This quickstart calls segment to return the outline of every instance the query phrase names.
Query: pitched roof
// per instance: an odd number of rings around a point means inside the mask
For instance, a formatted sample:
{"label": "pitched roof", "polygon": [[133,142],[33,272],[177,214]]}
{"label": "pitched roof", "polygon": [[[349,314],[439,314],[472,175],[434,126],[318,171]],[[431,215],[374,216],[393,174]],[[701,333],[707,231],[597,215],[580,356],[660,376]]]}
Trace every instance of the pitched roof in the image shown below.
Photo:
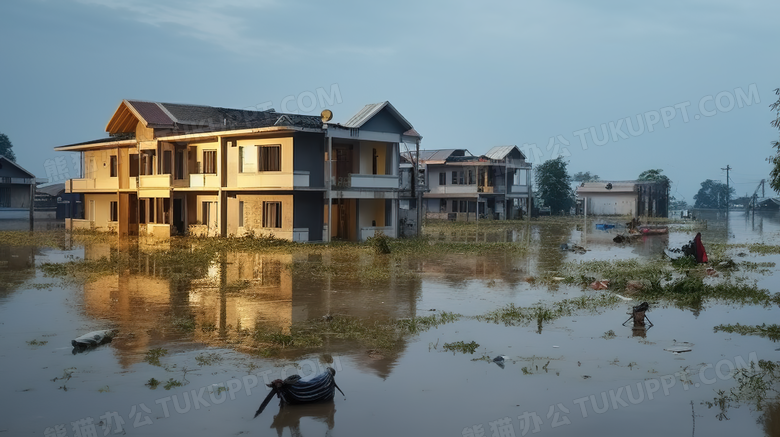
{"label": "pitched roof", "polygon": [[420,150],[420,159],[422,162],[433,163],[443,163],[453,157],[467,157],[474,156],[464,149],[442,149],[438,150]]}
{"label": "pitched roof", "polygon": [[[344,127],[349,128],[359,128],[381,111],[385,109],[402,125],[405,131],[413,130],[413,126],[387,101],[371,104],[366,105],[351,118],[343,124]],[[414,134],[419,135],[415,130],[410,136]]]}
{"label": "pitched roof", "polygon": [[19,164],[3,155],[0,155],[0,169],[7,165],[11,165],[13,167],[26,174],[31,178],[35,178],[34,174],[33,174],[20,166]]}
{"label": "pitched roof", "polygon": [[522,156],[522,159],[526,159],[526,156],[516,146],[512,145],[510,146],[497,146],[490,149],[484,156],[490,159],[495,160],[500,160],[504,159],[508,155],[515,150]]}
{"label": "pitched roof", "polygon": [[106,131],[111,134],[135,132],[136,125],[140,120],[146,127],[157,128],[167,128],[191,132],[198,131],[231,130],[284,125],[311,128],[321,128],[322,124],[321,118],[317,116],[278,113],[273,110],[261,111],[183,104],[154,102],[135,100],[123,100],[106,127]]}

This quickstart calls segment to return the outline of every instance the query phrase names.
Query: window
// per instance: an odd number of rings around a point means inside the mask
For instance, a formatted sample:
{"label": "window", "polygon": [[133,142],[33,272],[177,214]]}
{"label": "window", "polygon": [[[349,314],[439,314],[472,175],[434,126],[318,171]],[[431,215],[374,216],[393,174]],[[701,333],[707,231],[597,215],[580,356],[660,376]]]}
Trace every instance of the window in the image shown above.
{"label": "window", "polygon": [[446,176],[447,176],[446,172],[440,172],[439,175],[439,185],[441,186],[446,185]]}
{"label": "window", "polygon": [[110,204],[110,220],[108,221],[114,222],[118,221],[118,202],[116,201],[111,201]]}
{"label": "window", "polygon": [[238,226],[240,227],[244,227],[244,203],[243,201],[239,201],[238,222]]}
{"label": "window", "polygon": [[203,174],[217,174],[216,167],[216,150],[203,150]]}
{"label": "window", "polygon": [[118,173],[118,160],[116,155],[111,155],[110,158],[110,177],[117,177]]}
{"label": "window", "polygon": [[461,185],[465,184],[464,176],[464,172],[465,171],[462,170],[458,171],[458,180]]}
{"label": "window", "polygon": [[263,228],[282,228],[281,221],[281,202],[277,201],[272,201],[268,202],[263,202]]}
{"label": "window", "polygon": [[[216,202],[204,201],[202,204],[202,223],[210,227],[216,225],[216,217],[214,213],[216,212],[215,209]],[[211,222],[214,221],[214,223]]]}
{"label": "window", "polygon": [[442,199],[440,199],[440,205],[439,210],[440,212],[445,213],[446,211],[446,200]]}
{"label": "window", "polygon": [[452,184],[454,185],[458,184],[458,172],[456,171],[452,171]]}
{"label": "window", "polygon": [[467,182],[469,185],[473,185],[476,183],[475,174],[473,169],[469,169],[468,171],[467,169]]}
{"label": "window", "polygon": [[170,150],[167,150],[163,151],[163,165],[162,174],[171,174],[172,170],[172,151]]}
{"label": "window", "polygon": [[456,213],[458,212],[458,201],[456,200],[452,200],[450,201],[451,205],[451,212]]}
{"label": "window", "polygon": [[130,154],[129,157],[129,176],[132,177],[137,177],[139,174],[139,155],[137,154]]}
{"label": "window", "polygon": [[180,179],[184,179],[184,155],[183,150],[177,150],[175,157],[175,171],[174,178],[178,180]]}
{"label": "window", "polygon": [[258,146],[258,171],[281,171],[281,145],[271,145],[269,146]]}

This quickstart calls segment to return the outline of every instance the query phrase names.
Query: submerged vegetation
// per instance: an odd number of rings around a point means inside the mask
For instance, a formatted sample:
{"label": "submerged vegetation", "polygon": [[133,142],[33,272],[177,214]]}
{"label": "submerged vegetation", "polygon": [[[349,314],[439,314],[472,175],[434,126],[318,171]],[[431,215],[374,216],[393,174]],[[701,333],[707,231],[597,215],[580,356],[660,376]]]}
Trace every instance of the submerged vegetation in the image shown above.
{"label": "submerged vegetation", "polygon": [[738,323],[731,325],[733,324],[726,325],[722,324],[714,327],[714,332],[718,332],[737,333],[741,335],[756,335],[762,337],[766,337],[773,341],[776,341],[780,340],[780,327],[776,324],[767,325],[765,324],[752,326],[750,325],[742,325]]}
{"label": "submerged vegetation", "polygon": [[738,368],[732,373],[736,386],[729,390],[717,390],[717,396],[712,401],[703,402],[709,408],[716,408],[720,410],[717,416],[719,420],[729,420],[727,415],[729,408],[736,407],[744,403],[752,406],[757,411],[761,411],[775,404],[778,400],[780,377],[780,363],[767,360],[759,360],[758,363],[751,361],[749,368]]}

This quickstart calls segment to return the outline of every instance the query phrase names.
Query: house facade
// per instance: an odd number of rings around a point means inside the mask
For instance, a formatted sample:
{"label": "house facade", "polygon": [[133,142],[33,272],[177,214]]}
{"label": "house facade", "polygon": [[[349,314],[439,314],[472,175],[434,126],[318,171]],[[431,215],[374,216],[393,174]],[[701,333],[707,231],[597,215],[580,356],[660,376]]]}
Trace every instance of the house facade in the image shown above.
{"label": "house facade", "polygon": [[476,156],[463,149],[425,150],[420,151],[420,164],[424,166],[427,189],[423,196],[423,206],[428,218],[459,220],[474,220],[477,213],[482,217],[501,219],[516,219],[529,209],[530,200],[531,164],[527,163],[525,155],[515,146],[499,146],[491,149],[484,155]]}
{"label": "house facade", "polygon": [[33,214],[36,179],[34,175],[20,166],[15,162],[0,154],[0,218],[15,219],[23,219],[32,218]]}
{"label": "house facade", "polygon": [[576,189],[578,201],[578,208],[590,215],[625,215],[635,217],[668,217],[668,190],[664,182],[648,181],[598,181],[596,182],[583,182]]}
{"label": "house facade", "polygon": [[398,183],[398,144],[405,141],[420,141],[410,124],[387,102],[368,106],[344,125],[329,123],[324,117],[190,105],[123,100],[105,128],[110,138],[54,148],[59,151],[80,152],[84,177],[66,181],[66,193],[82,193],[84,197],[84,218],[66,220],[66,227],[96,229],[117,232],[122,236],[145,234],[168,237],[174,233],[200,236],[265,235],[295,241],[328,241],[332,238],[360,241],[378,230],[394,237],[397,233]]}

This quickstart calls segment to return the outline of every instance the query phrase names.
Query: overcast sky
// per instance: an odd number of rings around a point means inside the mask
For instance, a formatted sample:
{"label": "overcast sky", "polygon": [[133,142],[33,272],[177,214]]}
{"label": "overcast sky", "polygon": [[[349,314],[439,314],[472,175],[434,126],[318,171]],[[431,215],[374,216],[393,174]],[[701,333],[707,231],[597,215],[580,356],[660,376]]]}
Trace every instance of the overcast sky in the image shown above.
{"label": "overcast sky", "polygon": [[643,169],[660,168],[673,181],[672,194],[691,203],[705,178],[724,181],[726,164],[739,195],[752,192],[769,171],[770,142],[778,138],[768,106],[777,99],[773,90],[780,86],[777,28],[780,6],[778,0],[629,2],[621,1],[471,1],[317,2],[262,0],[3,0],[0,6],[0,130],[12,140],[18,163],[40,177],[60,178],[77,176],[69,154],[53,152],[52,147],[106,137],[105,126],[122,99],[132,99],[318,114],[325,108],[332,109],[335,121],[345,121],[365,104],[389,100],[423,136],[422,149],[465,148],[478,155],[497,145],[518,145],[534,165],[564,154],[570,173],[589,171],[609,180],[634,180]]}

